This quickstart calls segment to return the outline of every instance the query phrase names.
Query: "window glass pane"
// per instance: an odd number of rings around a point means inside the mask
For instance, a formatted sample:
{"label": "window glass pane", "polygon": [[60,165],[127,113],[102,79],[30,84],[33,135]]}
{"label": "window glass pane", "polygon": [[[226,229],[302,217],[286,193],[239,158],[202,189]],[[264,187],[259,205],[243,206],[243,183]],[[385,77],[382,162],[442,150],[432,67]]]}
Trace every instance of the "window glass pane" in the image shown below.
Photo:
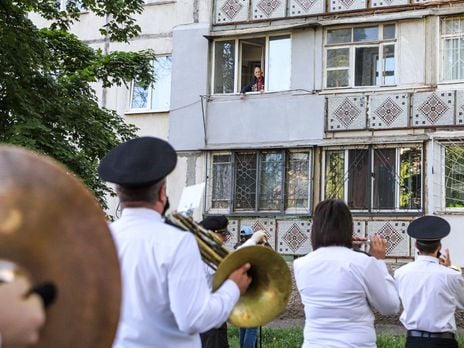
{"label": "window glass pane", "polygon": [[396,35],[396,28],[395,24],[392,24],[388,25],[384,25],[383,28],[383,38],[384,40],[389,39],[394,39]]}
{"label": "window glass pane", "polygon": [[368,150],[349,150],[348,168],[348,206],[352,209],[368,209],[368,187],[370,175],[369,176],[368,154]]}
{"label": "window glass pane", "polygon": [[383,52],[384,70],[383,74],[384,80],[383,84],[388,85],[394,85],[395,83],[395,46],[393,45],[385,45],[383,48]]}
{"label": "window glass pane", "polygon": [[349,48],[341,48],[337,49],[327,49],[327,67],[330,68],[349,67]]}
{"label": "window glass pane", "polygon": [[286,178],[287,184],[286,191],[286,208],[309,208],[309,202],[309,152],[290,152],[288,154]]}
{"label": "window glass pane", "polygon": [[421,165],[421,148],[400,148],[400,169],[399,173],[400,185],[400,209],[421,209],[421,186],[422,182],[421,173],[422,172]]}
{"label": "window glass pane", "polygon": [[349,82],[349,72],[348,68],[343,70],[335,70],[327,71],[327,86],[328,88],[337,87],[343,87],[348,86]]}
{"label": "window glass pane", "polygon": [[371,86],[376,85],[376,81],[379,74],[379,47],[357,47],[355,52],[355,86]]}
{"label": "window glass pane", "polygon": [[374,41],[379,39],[378,30],[378,26],[374,26],[370,27],[364,27],[354,28],[354,40],[355,42],[368,41]]}
{"label": "window glass pane", "polygon": [[395,183],[396,167],[395,163],[396,153],[396,149],[375,149],[374,154],[373,200],[373,209],[395,209]]}
{"label": "window glass pane", "polygon": [[[249,84],[254,85],[256,84],[254,73],[255,68],[258,67],[263,70],[265,62],[264,61],[265,38],[249,38],[251,39],[241,40],[241,85],[240,89]],[[256,91],[256,87],[253,88],[252,91]],[[262,87],[264,90],[264,85]]]}
{"label": "window glass pane", "polygon": [[326,151],[325,176],[325,199],[333,198],[344,199],[344,182],[345,184],[344,176],[344,151]]}
{"label": "window glass pane", "polygon": [[260,174],[259,197],[259,210],[280,210],[282,201],[282,185],[283,163],[283,156],[282,152],[269,152],[260,154]]}
{"label": "window glass pane", "polygon": [[464,208],[464,144],[457,144],[455,145],[447,145],[445,148],[445,185],[446,193],[445,202],[447,208]]}
{"label": "window glass pane", "polygon": [[214,83],[214,93],[234,93],[234,82],[235,60],[235,41],[222,41],[215,43],[215,50]]}
{"label": "window glass pane", "polygon": [[350,28],[345,29],[328,30],[327,35],[327,43],[331,44],[334,43],[344,43],[351,42],[351,35],[352,31],[351,27]]}
{"label": "window glass pane", "polygon": [[236,163],[235,174],[235,209],[240,210],[255,210],[256,202],[256,160],[257,158],[256,153],[237,153],[235,159]]}
{"label": "window glass pane", "polygon": [[151,110],[169,110],[170,104],[171,79],[172,61],[172,56],[161,56],[157,57],[154,63],[155,82],[152,88],[152,93]]}
{"label": "window glass pane", "polygon": [[286,36],[287,37],[271,37],[269,40],[269,57],[268,72],[267,76],[268,80],[268,87],[270,91],[286,90],[290,89],[291,48],[291,42],[290,37]]}
{"label": "window glass pane", "polygon": [[134,82],[132,86],[133,90],[132,92],[131,109],[144,109],[148,107],[148,87],[143,87],[138,84],[138,83]]}
{"label": "window glass pane", "polygon": [[443,80],[455,80],[459,78],[459,58],[460,52],[459,48],[461,39],[444,39],[443,58]]}
{"label": "window glass pane", "polygon": [[231,154],[224,154],[222,155],[214,155],[212,161],[212,167],[211,208],[228,208],[231,195],[231,180],[232,176],[231,169]]}

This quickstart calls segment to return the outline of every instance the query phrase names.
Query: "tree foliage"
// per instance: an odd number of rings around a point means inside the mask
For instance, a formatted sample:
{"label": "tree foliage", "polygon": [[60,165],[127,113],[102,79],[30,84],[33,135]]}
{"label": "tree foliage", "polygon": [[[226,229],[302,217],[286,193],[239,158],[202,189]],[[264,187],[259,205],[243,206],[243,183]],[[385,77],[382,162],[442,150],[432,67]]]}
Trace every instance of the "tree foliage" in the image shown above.
{"label": "tree foliage", "polygon": [[[99,161],[110,149],[119,143],[135,136],[135,127],[128,125],[113,111],[100,107],[92,83],[100,82],[105,87],[123,84],[135,78],[145,84],[154,82],[151,61],[155,58],[153,51],[131,52],[112,52],[108,54],[92,49],[68,31],[70,24],[79,19],[80,10],[75,0],[67,1],[67,11],[61,11],[56,1],[36,0],[0,0],[0,142],[24,146],[53,157],[64,164],[84,181],[95,193],[105,207],[103,196],[110,191],[97,177],[96,170]],[[89,10],[108,19],[100,31],[111,40],[127,41],[138,34],[140,30],[131,15],[142,11],[143,0],[82,0],[83,5]],[[28,18],[29,12],[36,12],[50,21],[49,27],[39,29]]]}

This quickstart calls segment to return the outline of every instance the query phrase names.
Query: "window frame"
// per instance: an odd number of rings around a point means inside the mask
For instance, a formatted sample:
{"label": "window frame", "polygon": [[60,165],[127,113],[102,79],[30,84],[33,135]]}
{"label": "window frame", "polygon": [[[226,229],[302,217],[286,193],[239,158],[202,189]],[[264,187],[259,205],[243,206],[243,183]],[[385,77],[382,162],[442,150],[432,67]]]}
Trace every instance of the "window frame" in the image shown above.
{"label": "window frame", "polygon": [[[397,213],[418,213],[424,211],[424,175],[425,171],[424,166],[424,147],[422,143],[406,143],[402,144],[378,144],[332,147],[325,147],[322,152],[321,181],[321,197],[327,200],[326,185],[327,152],[343,151],[343,186],[343,200],[348,203],[348,192],[350,176],[349,169],[349,157],[348,155],[350,150],[366,150],[368,158],[367,179],[367,209],[349,208],[354,213],[367,213],[371,214],[382,213],[388,214]],[[418,209],[400,208],[400,189],[399,174],[402,148],[415,148],[420,150],[421,160],[421,184],[420,191],[421,207]],[[375,178],[374,174],[375,168],[375,151],[382,149],[395,149],[395,167],[394,208],[374,208],[375,201],[374,200]]]}
{"label": "window frame", "polygon": [[[136,83],[133,79],[130,84],[129,98],[128,103],[128,110],[125,114],[148,113],[161,113],[170,112],[171,108],[171,90],[169,90],[169,106],[166,108],[152,108],[153,90],[153,85],[156,85],[157,81],[150,84],[147,88],[147,106],[142,108],[136,108],[132,107],[133,97],[134,91]],[[160,58],[171,57],[171,65],[170,78],[172,83],[172,54],[161,54],[156,56],[156,58]],[[154,60],[152,64],[154,67]]]}
{"label": "window frame", "polygon": [[442,171],[441,176],[442,187],[441,198],[441,206],[445,212],[449,212],[462,213],[464,212],[464,207],[447,207],[446,202],[447,196],[446,173],[446,150],[447,146],[454,146],[458,144],[464,149],[464,138],[462,139],[457,139],[455,143],[448,144],[444,141],[439,141],[440,147],[440,167]]}
{"label": "window frame", "polygon": [[[379,88],[390,88],[398,85],[398,27],[398,23],[394,22],[376,24],[368,24],[349,26],[341,26],[329,27],[324,30],[323,61],[323,90],[352,89]],[[367,47],[378,47],[378,59],[381,65],[380,70],[381,75],[379,84],[369,85],[355,85],[356,77],[356,48],[365,48]],[[346,70],[346,67],[340,68],[329,68],[327,65],[328,50],[341,48],[349,48],[348,81],[348,86],[332,87],[327,86],[328,80],[327,75],[327,71]],[[394,47],[394,78],[395,82],[392,84],[386,84],[384,75],[386,66],[384,56],[384,47],[390,45]],[[354,41],[354,30],[358,28],[364,28],[378,26],[378,40]],[[328,32],[331,30],[339,30],[342,29],[351,29],[351,41],[347,42],[333,43],[328,43]],[[384,39],[384,27],[390,25],[395,25],[395,37]]]}
{"label": "window frame", "polygon": [[440,17],[439,22],[438,30],[439,44],[439,62],[440,66],[439,71],[439,82],[446,84],[461,83],[464,79],[464,66],[461,73],[463,77],[456,79],[445,79],[444,75],[445,63],[445,47],[444,43],[447,38],[464,38],[464,29],[460,35],[454,34],[443,34],[443,30],[445,26],[444,22],[448,20],[459,19],[464,27],[464,15],[459,16],[453,15],[455,16],[446,16]]}
{"label": "window frame", "polygon": [[[311,146],[306,148],[296,148],[280,149],[276,148],[264,149],[240,149],[228,151],[217,151],[209,152],[207,156],[207,185],[205,205],[205,213],[212,214],[224,214],[240,216],[260,216],[272,214],[273,215],[303,215],[311,214],[312,204],[313,176],[314,164],[313,160],[314,156],[314,150]],[[261,155],[270,152],[277,152],[282,154],[282,177],[280,182],[281,196],[282,199],[277,210],[271,209],[262,209],[259,205],[260,196],[261,168],[262,164]],[[253,153],[256,157],[255,192],[255,205],[253,210],[239,209],[235,209],[236,199],[236,182],[237,154]],[[308,155],[307,163],[308,167],[307,206],[303,208],[299,207],[288,207],[287,200],[288,176],[289,164],[288,162],[290,153],[304,153]],[[231,155],[230,166],[231,175],[229,203],[227,208],[213,208],[213,181],[214,175],[213,170],[214,156],[220,156],[223,155]]]}
{"label": "window frame", "polygon": [[[264,81],[265,79],[264,93],[286,91],[290,89],[286,89],[269,91],[269,77],[268,73],[269,63],[269,52],[270,46],[269,44],[270,38],[277,37],[288,36],[290,43],[290,64],[291,66],[292,54],[292,32],[282,32],[280,33],[264,34],[260,35],[258,34],[243,36],[238,36],[216,39],[212,41],[211,58],[211,63],[210,94],[213,95],[235,95],[240,93],[242,76],[240,69],[242,62],[242,41],[249,39],[265,38],[264,55],[261,59],[261,68],[264,64]],[[234,91],[230,93],[215,93],[214,89],[216,85],[214,85],[216,69],[216,42],[233,41],[235,49],[234,56]],[[290,68],[289,81],[289,88],[291,88],[291,70]],[[260,92],[247,92],[247,94],[260,94]]]}

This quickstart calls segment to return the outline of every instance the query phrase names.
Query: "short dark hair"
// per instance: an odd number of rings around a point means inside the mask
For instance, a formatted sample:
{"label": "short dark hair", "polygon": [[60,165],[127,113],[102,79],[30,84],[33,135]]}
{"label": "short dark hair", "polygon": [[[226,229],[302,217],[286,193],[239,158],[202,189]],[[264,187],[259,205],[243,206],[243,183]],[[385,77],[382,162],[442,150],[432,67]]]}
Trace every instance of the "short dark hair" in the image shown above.
{"label": "short dark hair", "polygon": [[116,185],[116,191],[121,203],[136,202],[140,202],[155,203],[159,198],[159,194],[161,187],[165,182],[165,180],[162,180],[157,183],[145,186],[135,187],[129,187],[120,185]]}
{"label": "short dark hair", "polygon": [[312,222],[311,239],[313,250],[315,250],[321,247],[332,246],[341,246],[349,248],[352,248],[353,222],[351,213],[344,201],[335,199],[328,199],[319,203],[316,207]]}
{"label": "short dark hair", "polygon": [[440,240],[432,241],[426,241],[416,240],[416,247],[419,251],[420,253],[425,254],[430,254],[436,251],[440,246]]}

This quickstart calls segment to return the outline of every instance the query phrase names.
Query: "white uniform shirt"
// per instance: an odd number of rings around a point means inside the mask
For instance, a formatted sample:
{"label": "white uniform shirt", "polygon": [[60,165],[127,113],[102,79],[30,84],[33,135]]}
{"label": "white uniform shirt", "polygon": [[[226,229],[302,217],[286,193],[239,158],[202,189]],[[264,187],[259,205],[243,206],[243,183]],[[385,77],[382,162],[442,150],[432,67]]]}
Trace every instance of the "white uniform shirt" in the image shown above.
{"label": "white uniform shirt", "polygon": [[461,274],[454,270],[439,264],[438,258],[428,256],[418,256],[415,262],[411,262],[395,271],[395,280],[404,309],[400,319],[407,330],[419,330],[431,332],[456,332],[455,318],[454,314],[457,307],[464,308],[464,280]]}
{"label": "white uniform shirt", "polygon": [[205,278],[203,265],[197,244],[192,234],[165,224],[158,212],[144,208],[127,208],[123,210],[121,219],[111,225],[112,233],[117,246],[121,266],[123,289],[123,296],[121,316],[113,348],[150,348],[154,347],[171,348],[187,348],[202,347],[198,332],[206,331],[224,322],[240,296],[239,289],[234,282],[227,280],[214,294],[210,293]]}
{"label": "white uniform shirt", "polygon": [[383,314],[395,314],[399,309],[400,303],[393,279],[389,274],[385,263],[367,255],[347,248],[346,247],[322,247],[307,255],[294,261],[294,270],[297,287],[300,293],[305,310],[305,323],[303,348],[331,348],[340,347],[367,348],[376,347],[376,336],[374,326],[374,316],[368,304],[373,306]]}

